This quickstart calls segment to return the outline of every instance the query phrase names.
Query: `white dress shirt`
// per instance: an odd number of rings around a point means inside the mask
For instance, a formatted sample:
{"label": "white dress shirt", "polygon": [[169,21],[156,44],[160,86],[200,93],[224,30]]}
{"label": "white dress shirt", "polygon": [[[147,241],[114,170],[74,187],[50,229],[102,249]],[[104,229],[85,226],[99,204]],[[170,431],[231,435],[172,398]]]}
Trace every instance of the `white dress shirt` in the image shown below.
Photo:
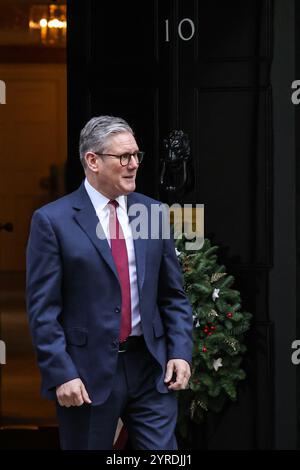
{"label": "white dress shirt", "polygon": [[[116,210],[118,219],[123,231],[127,249],[128,256],[131,300],[132,326],[132,330],[131,335],[141,335],[142,331],[139,304],[139,297],[137,279],[137,273],[136,266],[134,245],[131,228],[128,217],[126,200],[124,196],[120,196],[115,199],[119,204]],[[108,242],[110,246],[109,225],[109,209],[108,204],[110,200],[98,191],[85,179],[84,184],[87,192],[90,198]]]}

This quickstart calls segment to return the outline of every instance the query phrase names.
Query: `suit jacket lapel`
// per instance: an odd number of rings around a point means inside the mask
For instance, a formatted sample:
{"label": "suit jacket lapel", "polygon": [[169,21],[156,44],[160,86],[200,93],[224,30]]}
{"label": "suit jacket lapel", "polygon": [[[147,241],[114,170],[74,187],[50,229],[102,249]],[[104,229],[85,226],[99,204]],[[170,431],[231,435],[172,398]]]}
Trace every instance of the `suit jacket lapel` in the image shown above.
{"label": "suit jacket lapel", "polygon": [[114,273],[118,280],[116,268],[112,255],[111,250],[100,223],[94,208],[86,191],[83,184],[82,184],[77,192],[77,197],[73,206],[77,211],[74,216],[75,219],[87,235],[99,253]]}
{"label": "suit jacket lapel", "polygon": [[[114,273],[117,279],[119,280],[115,264],[112,255],[111,250],[104,233],[94,208],[86,191],[83,183],[75,193],[75,195],[73,207],[78,210],[73,217],[85,232],[99,253],[103,258]],[[147,239],[137,238],[133,237],[136,263],[139,292],[141,293],[145,277],[145,268],[147,244]],[[131,193],[127,198],[127,209],[129,209],[132,204],[141,203],[136,193]],[[129,215],[130,224],[135,217],[134,215],[133,215]],[[149,223],[149,216],[148,218],[148,225]]]}
{"label": "suit jacket lapel", "polygon": [[[141,293],[145,277],[145,267],[146,257],[147,243],[147,239],[136,238],[133,233],[133,238],[135,253],[137,273],[138,284],[139,288],[139,292]],[[130,206],[136,203],[141,203],[136,193],[132,193],[127,196],[127,210],[129,210]],[[129,218],[130,224],[135,218],[135,216],[129,214]]]}

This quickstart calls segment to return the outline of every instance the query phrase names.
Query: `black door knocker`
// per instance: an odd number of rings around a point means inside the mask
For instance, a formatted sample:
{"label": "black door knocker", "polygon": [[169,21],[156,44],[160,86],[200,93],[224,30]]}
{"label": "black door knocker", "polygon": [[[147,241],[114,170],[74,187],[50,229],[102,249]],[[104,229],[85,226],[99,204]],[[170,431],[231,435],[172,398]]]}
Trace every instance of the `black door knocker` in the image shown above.
{"label": "black door knocker", "polygon": [[161,158],[162,167],[160,175],[160,184],[164,190],[170,193],[177,193],[186,189],[188,178],[188,162],[190,158],[190,145],[188,135],[181,130],[172,130],[167,138],[163,140],[164,152],[163,158]]}

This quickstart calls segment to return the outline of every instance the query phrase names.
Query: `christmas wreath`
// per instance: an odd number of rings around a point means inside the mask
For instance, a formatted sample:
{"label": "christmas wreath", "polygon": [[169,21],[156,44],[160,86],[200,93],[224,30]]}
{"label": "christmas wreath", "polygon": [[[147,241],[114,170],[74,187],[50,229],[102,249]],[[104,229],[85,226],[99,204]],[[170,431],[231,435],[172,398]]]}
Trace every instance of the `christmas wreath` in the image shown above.
{"label": "christmas wreath", "polygon": [[241,301],[239,292],[231,288],[234,282],[233,276],[226,273],[225,266],[217,264],[217,246],[211,246],[210,241],[206,239],[202,248],[196,251],[186,251],[185,246],[186,241],[184,237],[176,241],[176,251],[183,273],[184,287],[192,307],[194,324],[193,333],[194,343],[192,365],[192,372],[188,389],[178,392],[179,408],[178,431],[183,438],[187,438],[191,422],[202,423],[208,411],[219,412],[228,400],[237,400],[237,384],[245,378],[245,371],[240,367],[246,348],[244,341],[244,334],[249,329],[251,314],[246,312],[241,312]]}

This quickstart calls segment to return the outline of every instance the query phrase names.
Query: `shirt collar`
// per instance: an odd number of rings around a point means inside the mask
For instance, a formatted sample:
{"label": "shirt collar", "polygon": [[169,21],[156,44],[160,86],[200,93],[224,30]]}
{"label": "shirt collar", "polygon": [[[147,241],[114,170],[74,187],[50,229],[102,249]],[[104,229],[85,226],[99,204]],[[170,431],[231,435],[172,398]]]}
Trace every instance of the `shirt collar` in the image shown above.
{"label": "shirt collar", "polygon": [[[85,177],[84,185],[87,192],[95,209],[96,213],[99,213],[107,208],[107,204],[109,203],[110,199],[109,199],[93,187]],[[115,199],[119,204],[120,208],[123,210],[127,213],[127,203],[126,199],[128,199],[123,195],[116,197]]]}

